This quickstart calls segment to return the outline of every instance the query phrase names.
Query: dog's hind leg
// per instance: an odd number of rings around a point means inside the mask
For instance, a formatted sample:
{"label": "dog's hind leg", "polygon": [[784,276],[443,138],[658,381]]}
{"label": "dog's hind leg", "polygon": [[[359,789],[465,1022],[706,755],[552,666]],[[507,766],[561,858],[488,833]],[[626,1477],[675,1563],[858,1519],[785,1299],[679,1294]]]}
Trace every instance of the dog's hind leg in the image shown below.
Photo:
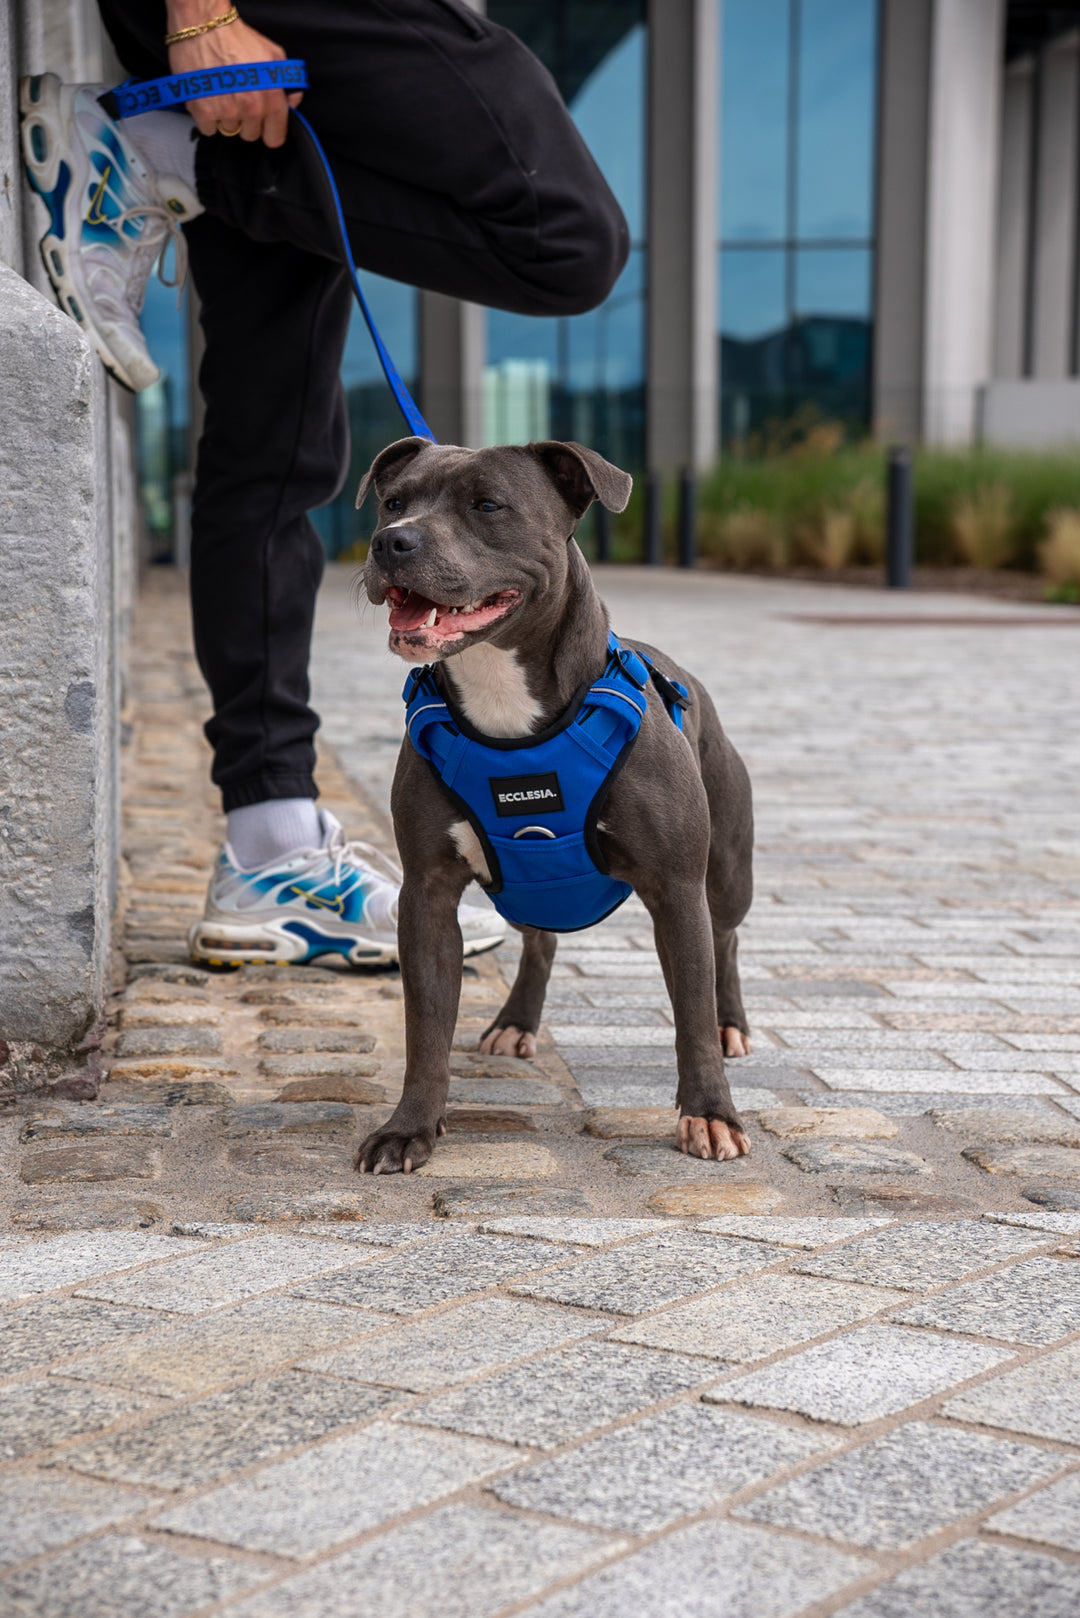
{"label": "dog's hind leg", "polygon": [[736,1057],[751,1053],[748,1023],[743,1003],[737,960],[737,928],[749,910],[753,892],[752,869],[753,829],[751,790],[747,772],[713,716],[713,725],[704,725],[699,750],[702,775],[709,803],[710,839],[706,886],[713,936],[716,977],[718,1025],[725,1056]]}
{"label": "dog's hind leg", "polygon": [[479,1051],[484,1054],[529,1058],[536,1054],[536,1034],[540,1023],[548,982],[557,944],[557,937],[553,933],[526,926],[518,929],[522,934],[523,946],[517,976],[508,998],[493,1022],[481,1037]]}

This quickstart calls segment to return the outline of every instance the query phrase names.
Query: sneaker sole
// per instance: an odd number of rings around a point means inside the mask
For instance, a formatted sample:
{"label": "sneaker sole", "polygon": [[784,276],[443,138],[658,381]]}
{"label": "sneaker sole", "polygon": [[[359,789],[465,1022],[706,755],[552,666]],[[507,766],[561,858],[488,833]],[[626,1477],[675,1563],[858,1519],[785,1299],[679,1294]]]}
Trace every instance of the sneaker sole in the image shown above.
{"label": "sneaker sole", "polygon": [[[306,939],[275,925],[245,926],[205,919],[194,924],[187,935],[192,961],[212,966],[235,966],[252,964],[293,966],[307,964],[327,955],[339,954],[353,967],[394,965],[398,963],[397,943],[381,944],[375,940],[316,933],[311,928]],[[492,934],[463,942],[463,956],[469,958],[496,948],[504,941],[505,932],[493,930]]]}
{"label": "sneaker sole", "polygon": [[38,243],[42,262],[59,307],[77,322],[109,373],[128,391],[139,392],[160,378],[159,369],[136,355],[127,366],[118,358],[106,335],[90,316],[92,306],[72,272],[67,239],[81,229],[81,211],[71,208],[78,179],[65,152],[63,86],[55,74],[43,74],[22,79],[19,86],[22,158],[31,185],[49,209],[50,227]]}

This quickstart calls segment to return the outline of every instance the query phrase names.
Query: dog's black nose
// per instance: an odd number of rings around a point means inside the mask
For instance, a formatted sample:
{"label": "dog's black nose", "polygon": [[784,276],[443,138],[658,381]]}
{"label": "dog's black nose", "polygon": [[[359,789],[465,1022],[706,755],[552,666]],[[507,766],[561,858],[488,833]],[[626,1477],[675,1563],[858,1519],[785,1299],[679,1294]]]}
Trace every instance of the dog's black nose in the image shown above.
{"label": "dog's black nose", "polygon": [[371,544],[372,555],[381,558],[396,556],[402,556],[415,551],[421,546],[423,539],[421,531],[416,528],[405,525],[391,527],[374,535]]}

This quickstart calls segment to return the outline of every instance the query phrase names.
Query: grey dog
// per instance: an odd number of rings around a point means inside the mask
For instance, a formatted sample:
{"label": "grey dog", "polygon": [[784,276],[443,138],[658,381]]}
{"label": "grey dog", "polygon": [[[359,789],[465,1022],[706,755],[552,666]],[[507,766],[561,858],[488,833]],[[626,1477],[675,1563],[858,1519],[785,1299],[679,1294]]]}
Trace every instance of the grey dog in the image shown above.
{"label": "grey dog", "polygon": [[[411,664],[436,664],[441,693],[477,732],[490,737],[523,737],[558,720],[580,689],[599,679],[608,658],[608,616],[573,533],[594,498],[615,512],[627,505],[633,480],[594,452],[575,443],[547,442],[469,450],[412,437],[391,445],[378,456],[359,486],[358,505],[374,485],[380,507],[363,580],[371,603],[391,603],[389,648]],[[728,1159],[749,1151],[749,1141],[731,1099],[723,1059],[750,1050],[738,974],[736,930],[751,902],[752,808],[749,778],[702,685],[661,652],[627,641],[648,654],[664,676],[682,681],[691,693],[682,733],[652,686],[636,742],[610,788],[598,830],[600,849],[612,875],[630,883],[649,911],[674,1015],[680,1149],[703,1158]],[[364,1141],[357,1160],[360,1171],[409,1172],[428,1160],[445,1125],[451,1047],[460,993],[463,949],[455,910],[470,879],[491,880],[480,840],[433,770],[405,738],[392,789],[393,821],[404,873],[397,923],[406,1020],[407,1061],[402,1098],[387,1122]],[[532,1056],[558,935],[523,926],[523,948],[516,983],[479,1047],[486,1053]]]}

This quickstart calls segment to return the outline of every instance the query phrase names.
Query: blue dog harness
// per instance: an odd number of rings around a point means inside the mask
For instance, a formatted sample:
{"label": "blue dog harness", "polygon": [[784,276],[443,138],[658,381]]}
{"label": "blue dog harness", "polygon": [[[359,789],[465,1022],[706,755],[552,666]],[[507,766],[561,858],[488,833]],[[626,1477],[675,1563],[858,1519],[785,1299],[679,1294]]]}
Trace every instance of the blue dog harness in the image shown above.
{"label": "blue dog harness", "polygon": [[480,735],[445,701],[435,682],[433,665],[412,671],[404,686],[408,738],[468,819],[483,848],[492,880],[484,887],[498,911],[510,922],[560,932],[590,927],[614,911],[632,892],[630,885],[609,875],[597,840],[597,822],[612,783],[634,744],[645,712],[647,683],[653,679],[677,728],[682,729],[682,713],[689,700],[686,687],[663,676],[644,655],[625,647],[611,634],[608,662],[599,680],[578,692],[565,714],[544,732],[521,739],[496,739]]}

